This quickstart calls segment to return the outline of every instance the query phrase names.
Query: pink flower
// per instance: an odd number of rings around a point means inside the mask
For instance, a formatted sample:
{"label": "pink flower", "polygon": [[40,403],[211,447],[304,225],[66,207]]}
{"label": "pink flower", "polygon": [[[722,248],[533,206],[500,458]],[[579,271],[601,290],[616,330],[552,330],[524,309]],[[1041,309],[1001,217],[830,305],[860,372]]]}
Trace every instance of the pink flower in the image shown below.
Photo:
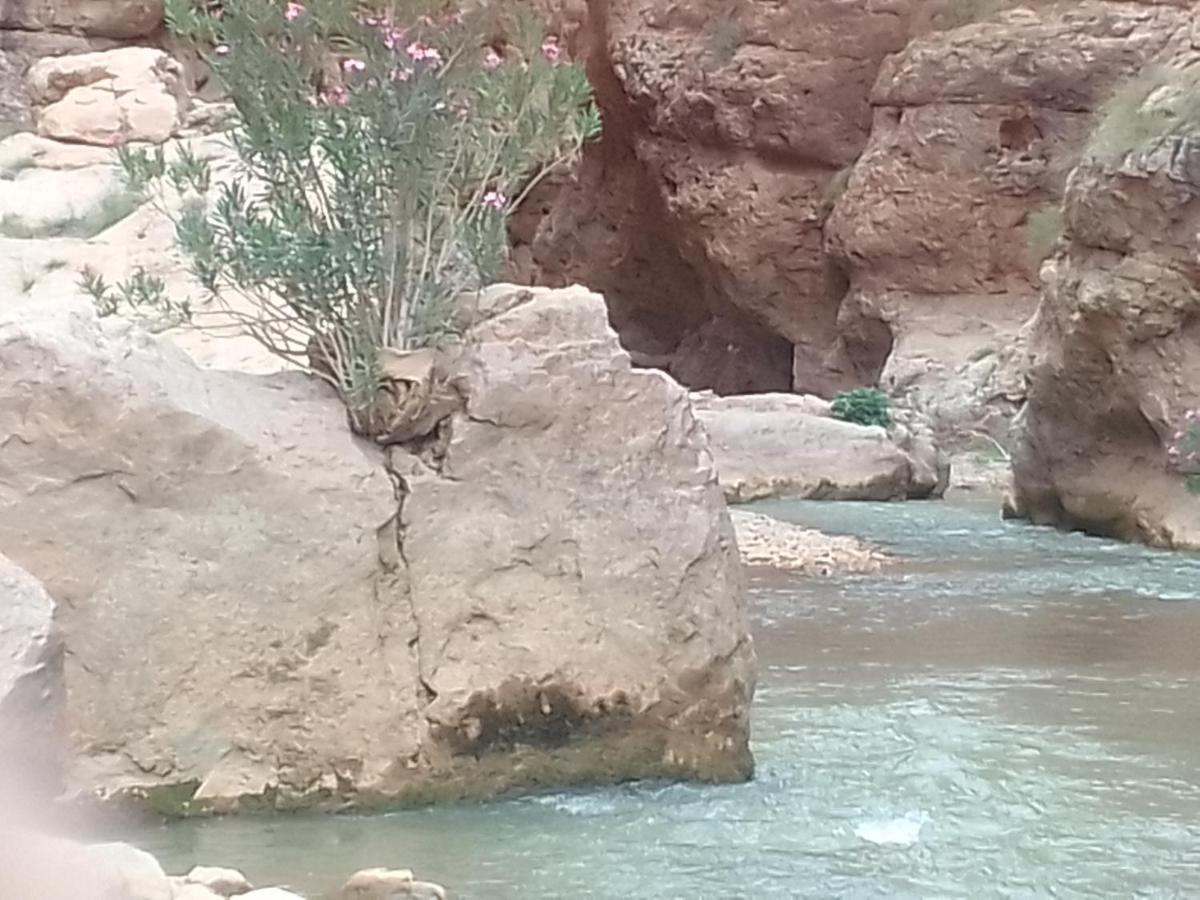
{"label": "pink flower", "polygon": [[407,67],[396,67],[391,70],[390,76],[391,80],[402,82],[408,81],[412,74],[412,70]]}
{"label": "pink flower", "polygon": [[488,69],[494,69],[501,65],[502,59],[500,55],[493,49],[489,48],[486,53],[483,60],[483,66]]}
{"label": "pink flower", "polygon": [[320,95],[320,99],[323,104],[329,106],[345,106],[348,102],[348,95],[344,88],[339,87],[335,87],[324,92]]}
{"label": "pink flower", "polygon": [[388,50],[394,50],[401,46],[404,40],[406,34],[404,30],[393,28],[385,24],[383,41]]}
{"label": "pink flower", "polygon": [[543,42],[541,49],[544,56],[552,63],[557,63],[561,55],[561,49],[559,46],[557,37],[551,36],[547,36]]}
{"label": "pink flower", "polygon": [[347,73],[360,73],[366,70],[367,65],[365,61],[355,58],[351,58],[343,61],[342,66],[343,70]]}
{"label": "pink flower", "polygon": [[483,205],[496,210],[503,210],[507,203],[507,199],[503,193],[493,190],[486,192],[482,199]]}
{"label": "pink flower", "polygon": [[303,14],[305,10],[304,6],[300,3],[296,2],[288,2],[285,9],[284,16],[289,21],[293,21]]}
{"label": "pink flower", "polygon": [[406,52],[415,61],[427,61],[436,65],[442,63],[442,58],[440,53],[437,49],[418,42],[413,42],[406,48]]}

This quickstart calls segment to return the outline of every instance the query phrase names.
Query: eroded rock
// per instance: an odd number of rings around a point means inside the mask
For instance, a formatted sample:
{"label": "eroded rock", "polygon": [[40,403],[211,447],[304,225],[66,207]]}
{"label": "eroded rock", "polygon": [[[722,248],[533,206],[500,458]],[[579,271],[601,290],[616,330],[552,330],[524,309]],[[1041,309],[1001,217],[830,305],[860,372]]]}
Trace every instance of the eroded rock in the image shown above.
{"label": "eroded rock", "polygon": [[1147,73],[1143,102],[1121,112],[1116,146],[1091,158],[1072,175],[1064,203],[1067,239],[1060,253],[1043,268],[1043,295],[1032,331],[1029,397],[1014,458],[1014,493],[1009,512],[1040,522],[1174,548],[1200,548],[1200,501],[1186,465],[1169,454],[1187,427],[1189,414],[1200,407],[1200,131],[1194,118],[1196,46],[1186,29],[1175,43],[1169,61]]}
{"label": "eroded rock", "polygon": [[870,95],[874,111],[870,141],[853,168],[825,226],[828,252],[848,282],[839,314],[839,340],[857,349],[867,377],[931,418],[941,435],[962,438],[979,429],[1006,442],[1010,421],[1024,399],[1022,328],[1038,303],[1037,271],[1042,257],[1051,252],[1061,226],[1057,210],[1066,176],[1079,160],[1095,112],[1122,80],[1137,72],[1193,14],[1187,9],[1129,3],[1084,2],[1013,11],[995,19],[918,37],[884,63]]}
{"label": "eroded rock", "polygon": [[586,283],[604,292],[612,308],[612,320],[635,357],[666,370],[689,385],[725,393],[790,390],[824,393],[864,383],[857,349],[837,344],[837,313],[843,285],[824,263],[822,225],[841,170],[851,164],[865,145],[871,124],[869,92],[882,58],[904,47],[911,13],[920,2],[755,4],[705,0],[665,5],[647,0],[589,3],[587,20],[571,34],[577,54],[586,61],[606,123],[603,140],[589,149],[579,170],[554,197],[538,199],[545,218],[517,233],[517,244],[528,248],[530,270],[547,284]]}

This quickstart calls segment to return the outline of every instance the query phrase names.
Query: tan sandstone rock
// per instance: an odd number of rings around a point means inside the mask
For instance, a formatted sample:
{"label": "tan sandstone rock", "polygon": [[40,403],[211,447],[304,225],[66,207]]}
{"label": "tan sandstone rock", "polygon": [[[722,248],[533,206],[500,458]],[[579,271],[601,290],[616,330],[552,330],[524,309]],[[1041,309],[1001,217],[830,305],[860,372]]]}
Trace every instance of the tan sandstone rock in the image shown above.
{"label": "tan sandstone rock", "polygon": [[187,102],[182,67],[163,51],[144,47],[129,47],[100,52],[47,58],[32,66],[27,77],[39,134],[56,140],[110,146],[132,141],[160,143],[171,137],[182,124]]}
{"label": "tan sandstone rock", "polygon": [[881,427],[867,427],[830,418],[827,404],[818,398],[786,394],[766,394],[719,398],[695,394],[696,412],[709,434],[723,489],[729,502],[746,502],[767,497],[784,496],[815,499],[884,500],[938,496],[945,490],[948,468],[928,436],[905,430],[902,437],[910,453]]}
{"label": "tan sandstone rock", "polygon": [[826,224],[828,250],[849,283],[839,316],[840,339],[858,345],[871,377],[933,420],[941,431],[961,436],[980,428],[1005,440],[1009,421],[1025,396],[1019,334],[1036,307],[1038,257],[1051,249],[1059,226],[1056,210],[1066,176],[1078,160],[1093,114],[1117,86],[1161,50],[1174,29],[1194,14],[1184,8],[1089,1],[1015,10],[996,19],[919,37],[884,63],[870,95],[874,113],[870,138]]}
{"label": "tan sandstone rock", "polygon": [[755,675],[735,545],[705,440],[682,389],[659,373],[634,373],[605,321],[602,298],[577,290],[524,295],[479,327],[450,375],[464,403],[418,458],[393,448],[387,474],[382,453],[350,438],[342,410],[320,385],[298,374],[260,378],[199,370],[177,351],[117,322],[101,327],[85,306],[46,304],[0,310],[0,432],[14,436],[0,446],[0,549],[40,578],[62,605],[72,790],[79,797],[149,802],[157,810],[328,807],[470,795],[535,785],[655,775],[725,779],[745,777],[750,768],[747,713]]}
{"label": "tan sandstone rock", "polygon": [[1200,496],[1189,489],[1184,470],[1168,455],[1190,413],[1200,408],[1200,349],[1196,331],[1200,316],[1200,124],[1195,115],[1200,54],[1187,28],[1170,49],[1182,50],[1142,76],[1141,99],[1119,109],[1120,120],[1100,124],[1115,130],[1072,176],[1064,203],[1067,239],[1060,253],[1043,269],[1044,291],[1032,332],[1029,397],[1014,458],[1014,494],[1009,512],[1031,520],[1174,548],[1200,548]]}

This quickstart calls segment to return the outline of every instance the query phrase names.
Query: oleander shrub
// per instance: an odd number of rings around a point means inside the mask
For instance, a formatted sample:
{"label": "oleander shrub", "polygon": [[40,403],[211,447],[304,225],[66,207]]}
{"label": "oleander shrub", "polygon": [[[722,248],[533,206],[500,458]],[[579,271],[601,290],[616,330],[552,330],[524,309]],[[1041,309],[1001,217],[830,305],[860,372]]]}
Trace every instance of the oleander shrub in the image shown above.
{"label": "oleander shrub", "polygon": [[[195,276],[214,302],[205,304],[277,355],[327,380],[343,398],[355,431],[377,437],[391,432],[394,409],[385,362],[396,355],[434,346],[455,334],[464,298],[496,278],[507,254],[505,218],[549,171],[568,162],[600,128],[583,70],[565,59],[555,37],[544,35],[538,17],[514,2],[456,6],[418,1],[365,3],[340,0],[225,0],[217,6],[167,0],[168,24],[204,54],[235,108],[227,135],[237,156],[233,172],[218,172],[192,153],[122,148],[120,158],[130,186],[148,193],[175,219],[177,238]],[[200,326],[199,303],[185,307]]]}

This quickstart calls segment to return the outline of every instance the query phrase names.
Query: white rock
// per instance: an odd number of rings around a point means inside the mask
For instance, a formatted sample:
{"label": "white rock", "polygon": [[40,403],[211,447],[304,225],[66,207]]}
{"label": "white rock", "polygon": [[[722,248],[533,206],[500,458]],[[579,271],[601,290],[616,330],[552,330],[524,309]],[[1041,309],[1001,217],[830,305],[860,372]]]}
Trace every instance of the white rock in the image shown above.
{"label": "white rock", "polygon": [[99,896],[105,900],[173,900],[173,891],[171,883],[159,863],[151,854],[125,843],[107,843],[85,846],[81,866],[91,871],[96,882],[101,888]]}
{"label": "white rock", "polygon": [[253,890],[245,894],[239,895],[239,900],[305,900],[302,896],[285,889],[277,887],[270,887]]}
{"label": "white rock", "polygon": [[237,894],[241,894],[252,890],[252,886],[246,877],[239,871],[229,868],[205,866],[195,866],[184,878],[185,882],[197,885],[201,885],[222,896],[228,897]]}

